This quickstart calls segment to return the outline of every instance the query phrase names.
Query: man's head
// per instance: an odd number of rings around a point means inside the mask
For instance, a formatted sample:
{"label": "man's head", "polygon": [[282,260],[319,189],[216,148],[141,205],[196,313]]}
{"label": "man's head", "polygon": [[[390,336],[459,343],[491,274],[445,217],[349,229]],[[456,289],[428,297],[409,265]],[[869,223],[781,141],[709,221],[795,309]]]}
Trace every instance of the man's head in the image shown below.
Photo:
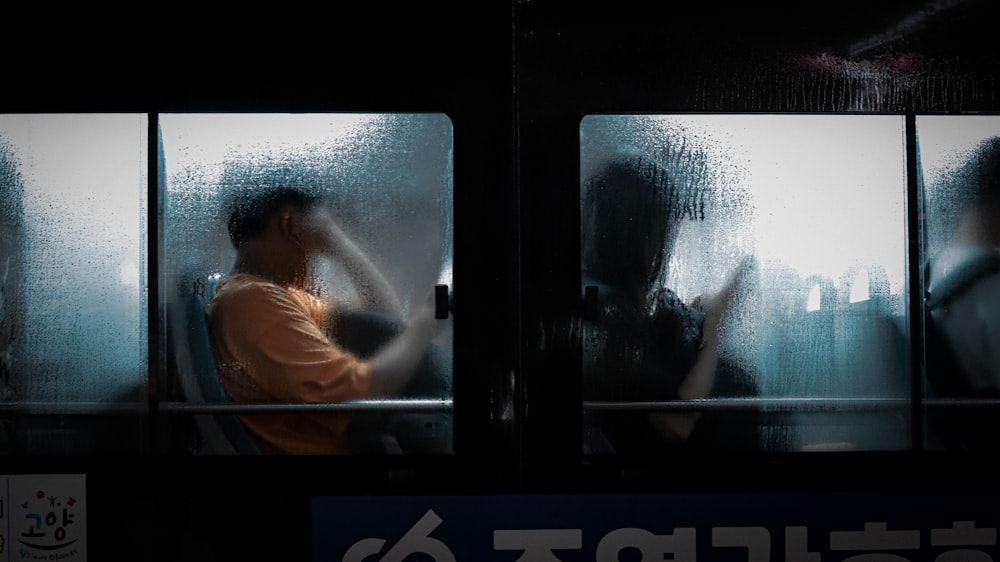
{"label": "man's head", "polygon": [[242,193],[232,204],[227,226],[230,240],[234,248],[239,248],[244,241],[257,237],[265,231],[273,217],[285,209],[290,208],[304,213],[309,211],[322,200],[321,196],[295,188],[261,188]]}
{"label": "man's head", "polygon": [[269,188],[243,192],[231,203],[228,225],[230,240],[237,252],[234,271],[259,275],[281,285],[298,286],[306,280],[312,259],[332,255],[336,250],[339,232],[328,195],[294,188]]}
{"label": "man's head", "polygon": [[588,274],[603,282],[621,287],[633,285],[647,292],[660,276],[672,250],[682,219],[701,220],[704,214],[704,197],[699,197],[702,187],[698,180],[684,181],[684,171],[678,166],[669,168],[658,161],[641,154],[627,152],[613,156],[586,181],[581,207],[583,265]]}

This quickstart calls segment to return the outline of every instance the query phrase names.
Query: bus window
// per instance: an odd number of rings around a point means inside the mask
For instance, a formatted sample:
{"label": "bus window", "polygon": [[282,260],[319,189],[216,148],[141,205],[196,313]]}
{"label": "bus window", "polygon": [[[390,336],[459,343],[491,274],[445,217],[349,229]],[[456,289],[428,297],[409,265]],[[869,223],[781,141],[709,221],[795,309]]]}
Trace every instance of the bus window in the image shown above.
{"label": "bus window", "polygon": [[929,449],[970,450],[990,450],[999,445],[994,429],[998,420],[996,399],[1000,396],[1000,379],[997,332],[1000,312],[995,299],[1000,286],[1000,259],[997,255],[1000,239],[1000,126],[999,116],[920,116],[915,120],[925,220],[921,239],[926,257],[921,261],[924,276],[925,366],[924,408],[926,424],[926,445]]}
{"label": "bus window", "polygon": [[140,452],[147,442],[142,423],[121,423],[122,415],[134,415],[141,421],[148,417],[145,273],[147,117],[127,114],[59,115],[0,115],[0,327],[0,401],[3,405],[0,445],[4,453],[19,455],[59,455]]}
{"label": "bus window", "polygon": [[[190,447],[201,454],[450,454],[452,450],[452,347],[450,297],[452,290],[452,127],[444,114],[165,114],[159,116],[164,189],[163,258],[168,344],[174,367],[167,410],[189,420]],[[394,376],[383,351],[422,333],[417,355]],[[410,377],[404,386],[380,390],[392,376]],[[371,393],[359,382],[370,367]],[[282,308],[284,302],[295,302],[294,309]]]}
{"label": "bus window", "polygon": [[708,449],[785,451],[900,450],[911,445],[906,292],[906,192],[904,122],[902,116],[824,115],[716,115],[588,115],[581,121],[581,270],[584,305],[580,344],[583,355],[584,451],[596,454]]}

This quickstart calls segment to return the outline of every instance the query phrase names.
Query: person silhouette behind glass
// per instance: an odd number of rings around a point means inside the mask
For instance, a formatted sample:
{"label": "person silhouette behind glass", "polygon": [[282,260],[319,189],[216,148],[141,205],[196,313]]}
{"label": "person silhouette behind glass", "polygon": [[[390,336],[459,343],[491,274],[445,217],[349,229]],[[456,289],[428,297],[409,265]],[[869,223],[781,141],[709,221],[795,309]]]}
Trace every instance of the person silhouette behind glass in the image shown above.
{"label": "person silhouette behind glass", "polygon": [[[696,298],[689,306],[674,291],[660,285],[683,219],[704,217],[696,182],[686,181],[649,157],[624,152],[613,157],[584,183],[581,206],[583,284],[598,288],[598,317],[592,321],[584,320],[578,332],[584,361],[584,401],[657,401],[706,398],[712,396],[754,396],[757,390],[751,378],[720,358],[721,333],[725,319],[746,276],[756,265],[746,257],[717,293]],[[756,419],[747,420],[736,414],[699,413],[693,411],[602,412],[591,418],[585,433],[591,451],[623,454],[677,447],[757,450],[760,442]]]}
{"label": "person silhouette behind glass", "polygon": [[[338,226],[332,203],[325,197],[294,188],[254,189],[236,198],[228,223],[230,239],[237,252],[232,272],[220,280],[207,312],[213,349],[224,388],[234,402],[338,402],[379,397],[396,397],[406,393],[422,363],[436,330],[433,291],[413,308],[404,323],[403,305],[366,253]],[[355,452],[347,429],[352,417],[346,413],[249,414],[241,416],[265,454],[342,454]],[[363,308],[382,312],[403,327],[368,343],[370,356],[355,353],[338,344],[343,327],[336,304],[318,296],[309,279],[314,266],[319,259],[331,259],[342,265],[363,300]],[[381,331],[378,326],[366,326],[372,336]]]}
{"label": "person silhouette behind glass", "polygon": [[[980,142],[965,161],[947,180],[949,201],[958,208],[947,240],[939,252],[929,260],[927,306],[929,335],[927,376],[933,393],[943,397],[986,398],[1000,399],[1000,135]],[[950,410],[939,416],[933,411],[930,417],[947,447],[972,450],[997,449],[1000,445],[1000,435],[997,431],[1000,415],[995,407],[967,407],[960,410]]]}

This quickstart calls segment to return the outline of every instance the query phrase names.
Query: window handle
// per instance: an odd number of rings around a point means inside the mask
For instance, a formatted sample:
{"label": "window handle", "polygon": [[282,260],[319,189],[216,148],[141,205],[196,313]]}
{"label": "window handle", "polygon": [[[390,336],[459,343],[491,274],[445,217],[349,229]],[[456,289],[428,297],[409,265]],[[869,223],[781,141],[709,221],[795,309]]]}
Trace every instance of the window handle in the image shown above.
{"label": "window handle", "polygon": [[596,320],[598,315],[598,287],[595,285],[589,285],[585,287],[584,298],[584,320]]}
{"label": "window handle", "polygon": [[448,285],[442,284],[435,285],[435,319],[447,319],[449,315],[450,304],[449,301],[449,289]]}

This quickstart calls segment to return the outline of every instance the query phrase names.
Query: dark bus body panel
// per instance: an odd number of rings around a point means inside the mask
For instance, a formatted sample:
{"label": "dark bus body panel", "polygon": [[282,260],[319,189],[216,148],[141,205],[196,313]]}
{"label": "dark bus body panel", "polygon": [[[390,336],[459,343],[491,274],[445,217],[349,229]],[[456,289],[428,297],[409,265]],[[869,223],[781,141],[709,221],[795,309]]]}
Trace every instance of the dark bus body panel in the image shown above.
{"label": "dark bus body panel", "polygon": [[[594,497],[696,493],[712,501],[783,494],[954,493],[965,499],[994,491],[996,462],[992,452],[928,448],[924,427],[923,333],[919,298],[901,303],[908,395],[903,396],[907,443],[889,450],[713,450],[668,454],[586,455],[581,350],[560,332],[582,312],[580,192],[586,154],[581,151],[581,129],[592,116],[750,115],[875,116],[899,118],[905,204],[922,200],[916,155],[921,116],[1000,116],[999,51],[989,30],[997,9],[988,2],[969,0],[944,4],[855,2],[807,9],[789,2],[731,12],[720,7],[695,16],[675,6],[625,2],[596,6],[517,1],[486,6],[381,6],[318,21],[303,11],[270,17],[239,13],[213,22],[158,21],[156,15],[124,25],[106,21],[58,30],[68,49],[61,58],[10,56],[0,114],[136,114],[149,116],[147,154],[157,155],[156,133],[160,114],[235,113],[421,113],[446,115],[452,125],[453,145],[453,451],[447,454],[292,457],[186,454],[201,415],[163,409],[166,376],[177,368],[163,300],[170,289],[157,269],[163,257],[160,169],[153,157],[147,171],[147,318],[148,393],[137,402],[151,413],[116,412],[92,418],[73,412],[36,415],[16,407],[0,412],[0,430],[71,438],[61,431],[111,437],[89,454],[4,454],[0,474],[87,474],[89,556],[97,560],[190,560],[313,559],[313,498],[370,497],[384,500],[431,497],[462,507],[460,498],[485,497],[483,504],[501,510],[502,498]],[[920,295],[923,290],[919,257],[926,249],[918,207],[907,206],[899,212],[904,292]],[[7,312],[19,310],[18,288],[6,286],[2,304]],[[0,249],[11,236],[5,216],[0,212]],[[122,47],[137,51],[138,60],[121,58]]]}

